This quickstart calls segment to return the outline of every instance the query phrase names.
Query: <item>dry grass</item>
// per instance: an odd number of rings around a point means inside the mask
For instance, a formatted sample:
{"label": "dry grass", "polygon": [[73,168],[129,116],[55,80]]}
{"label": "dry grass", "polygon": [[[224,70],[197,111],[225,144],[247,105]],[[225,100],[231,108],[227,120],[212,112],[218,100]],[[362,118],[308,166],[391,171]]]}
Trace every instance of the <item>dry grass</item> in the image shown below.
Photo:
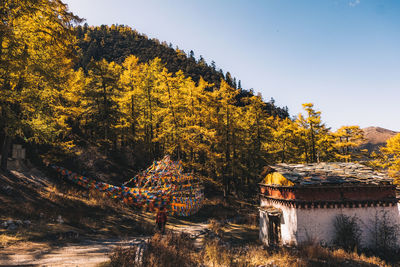
{"label": "dry grass", "polygon": [[156,267],[160,266],[171,267],[186,267],[197,266],[199,261],[198,256],[195,251],[192,240],[186,234],[177,234],[169,233],[165,235],[155,234],[146,244],[146,249],[144,250],[142,259],[138,262],[137,251],[138,253],[137,247],[125,248],[119,248],[115,250],[111,257],[111,260],[108,266],[119,267],[137,266]]}
{"label": "dry grass", "polygon": [[3,233],[1,234],[0,235],[0,248],[3,247],[8,246],[15,243],[20,241],[24,239],[19,235],[17,234],[7,234]]}
{"label": "dry grass", "polygon": [[235,267],[260,266],[282,266],[286,267],[297,266],[346,266],[350,267],[361,266],[390,266],[379,258],[373,257],[368,257],[362,254],[350,253],[343,250],[332,250],[318,246],[311,245],[295,248],[266,249],[261,246],[251,245],[233,247],[215,239],[208,240],[201,251],[196,250],[192,241],[186,235],[170,233],[164,236],[157,234],[149,240],[141,263],[135,261],[137,249],[137,247],[133,247],[128,249],[118,249],[113,253],[110,263],[106,266],[207,266],[220,267],[231,266]]}
{"label": "dry grass", "polygon": [[216,235],[219,236],[221,236],[223,232],[223,226],[221,222],[217,220],[213,219],[210,219],[209,222],[208,229]]}
{"label": "dry grass", "polygon": [[220,244],[216,241],[212,241],[206,244],[202,257],[203,263],[207,266],[265,266],[309,266],[390,266],[382,260],[376,257],[368,257],[362,254],[344,252],[344,250],[331,250],[317,246],[310,246],[298,248],[282,248],[275,250],[266,250],[259,246],[251,246],[230,248]]}

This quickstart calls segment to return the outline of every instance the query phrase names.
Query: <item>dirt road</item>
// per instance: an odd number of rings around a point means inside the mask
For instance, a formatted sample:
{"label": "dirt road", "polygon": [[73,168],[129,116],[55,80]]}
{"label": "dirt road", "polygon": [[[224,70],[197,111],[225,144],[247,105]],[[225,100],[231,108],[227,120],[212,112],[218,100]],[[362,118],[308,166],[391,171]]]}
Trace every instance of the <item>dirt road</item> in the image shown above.
{"label": "dirt road", "polygon": [[[150,237],[134,237],[124,239],[111,239],[85,240],[78,243],[74,243],[52,246],[46,244],[29,242],[20,243],[0,249],[0,266],[49,266],[54,267],[77,266],[92,267],[108,261],[110,254],[115,247],[127,247],[139,244]],[[202,235],[207,227],[207,223],[199,223],[197,224],[191,223],[189,224],[169,225],[167,229],[177,232],[185,232],[191,235],[195,240],[196,246],[202,247]]]}
{"label": "dirt road", "polygon": [[27,243],[19,243],[15,245],[0,249],[0,266],[68,266],[83,266],[88,267],[95,266],[108,261],[110,252],[115,248],[120,246],[127,247],[135,245],[148,238],[149,237],[138,237],[140,238],[135,238],[120,240],[114,239],[92,240],[87,240],[74,244],[66,244],[58,246],[51,246],[43,244],[26,242]]}

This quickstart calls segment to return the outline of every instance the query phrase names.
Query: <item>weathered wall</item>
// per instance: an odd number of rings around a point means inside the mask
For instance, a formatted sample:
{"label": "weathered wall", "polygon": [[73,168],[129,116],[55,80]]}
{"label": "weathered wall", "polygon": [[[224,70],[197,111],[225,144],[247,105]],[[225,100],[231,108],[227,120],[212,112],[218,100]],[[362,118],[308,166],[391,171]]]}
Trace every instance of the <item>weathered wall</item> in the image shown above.
{"label": "weathered wall", "polygon": [[[277,208],[282,210],[283,215],[281,221],[281,237],[282,243],[288,245],[292,244],[296,244],[297,220],[296,209],[288,206],[277,203],[272,203],[267,199],[261,199],[261,207],[270,206]],[[268,234],[268,218],[264,211],[260,211],[260,240],[267,244]]]}
{"label": "weathered wall", "polygon": [[[331,245],[334,237],[334,221],[337,215],[342,214],[348,216],[356,216],[359,220],[359,225],[362,231],[361,236],[361,246],[370,246],[372,241],[371,238],[371,232],[375,224],[376,216],[382,219],[383,213],[387,213],[388,223],[400,225],[400,204],[395,204],[388,206],[348,208],[343,207],[331,208],[294,208],[261,198],[261,206],[272,206],[281,209],[283,214],[281,228],[281,236],[282,244],[287,245],[293,245],[308,242],[325,243],[323,244]],[[260,210],[260,240],[267,244],[268,236],[268,218],[264,211]],[[400,233],[398,243],[400,247]]]}
{"label": "weathered wall", "polygon": [[268,216],[266,212],[260,209],[260,214],[259,219],[260,217],[259,228],[259,238],[262,243],[266,245],[269,245],[268,238]]}
{"label": "weathered wall", "polygon": [[361,246],[370,246],[372,241],[371,238],[371,233],[376,221],[376,216],[382,219],[383,213],[387,213],[388,223],[393,224],[400,224],[399,207],[397,203],[396,205],[385,207],[369,207],[347,208],[329,208],[297,209],[296,213],[297,217],[297,228],[296,239],[298,243],[308,242],[313,240],[320,243],[332,244],[334,236],[334,221],[336,216],[340,214],[348,216],[356,216],[359,220],[359,225],[362,231],[361,236]]}
{"label": "weathered wall", "polygon": [[358,201],[363,200],[369,201],[374,200],[384,200],[392,198],[395,198],[396,191],[394,186],[390,185],[374,186],[337,186],[315,187],[299,187],[301,188],[283,186],[279,187],[264,185],[260,185],[260,193],[273,198],[291,200],[289,199],[294,199],[308,201],[331,201],[354,200]]}
{"label": "weathered wall", "polygon": [[283,188],[285,187],[279,188],[269,187],[265,186],[261,186],[260,189],[261,194],[263,194],[267,196],[279,199],[296,199],[296,197],[293,190],[290,188]]}
{"label": "weathered wall", "polygon": [[393,198],[395,198],[395,186],[344,186],[342,187],[331,187],[309,188],[299,188],[294,191],[295,198],[308,201],[347,200],[383,200]]}

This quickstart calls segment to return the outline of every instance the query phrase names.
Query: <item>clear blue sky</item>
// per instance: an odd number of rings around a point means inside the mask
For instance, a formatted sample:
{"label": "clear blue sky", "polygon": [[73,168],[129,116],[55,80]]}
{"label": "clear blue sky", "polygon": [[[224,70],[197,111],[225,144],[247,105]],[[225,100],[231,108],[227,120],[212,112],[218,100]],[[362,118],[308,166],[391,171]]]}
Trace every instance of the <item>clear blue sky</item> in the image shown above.
{"label": "clear blue sky", "polygon": [[301,103],[312,102],[322,113],[323,122],[334,129],[343,125],[378,126],[393,130],[400,131],[400,0],[312,0],[308,1],[288,0],[158,0],[64,0],[74,13],[84,18],[89,25],[114,24],[128,25],[151,38],[169,42],[186,51],[194,50],[196,56],[202,55],[209,63],[214,60],[218,67],[240,79],[244,88],[254,88],[255,92],[261,92],[265,100],[273,97],[278,105],[288,106],[290,114],[295,115],[301,111]]}

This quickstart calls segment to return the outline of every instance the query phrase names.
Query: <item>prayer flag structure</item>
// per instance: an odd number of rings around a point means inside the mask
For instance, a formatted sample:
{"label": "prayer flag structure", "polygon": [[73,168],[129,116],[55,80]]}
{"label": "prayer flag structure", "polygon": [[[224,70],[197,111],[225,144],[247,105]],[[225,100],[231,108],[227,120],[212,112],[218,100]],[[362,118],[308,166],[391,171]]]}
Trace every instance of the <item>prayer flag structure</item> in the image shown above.
{"label": "prayer flag structure", "polygon": [[167,207],[168,211],[173,215],[182,216],[189,216],[194,214],[202,207],[204,199],[203,187],[199,179],[190,174],[184,173],[182,164],[171,160],[170,156],[165,156],[162,160],[156,161],[148,168],[120,186],[116,186],[79,175],[67,169],[57,166],[52,166],[59,174],[71,181],[85,188],[104,192],[114,199],[119,199],[127,204],[137,206],[149,210],[153,210],[162,206]]}

